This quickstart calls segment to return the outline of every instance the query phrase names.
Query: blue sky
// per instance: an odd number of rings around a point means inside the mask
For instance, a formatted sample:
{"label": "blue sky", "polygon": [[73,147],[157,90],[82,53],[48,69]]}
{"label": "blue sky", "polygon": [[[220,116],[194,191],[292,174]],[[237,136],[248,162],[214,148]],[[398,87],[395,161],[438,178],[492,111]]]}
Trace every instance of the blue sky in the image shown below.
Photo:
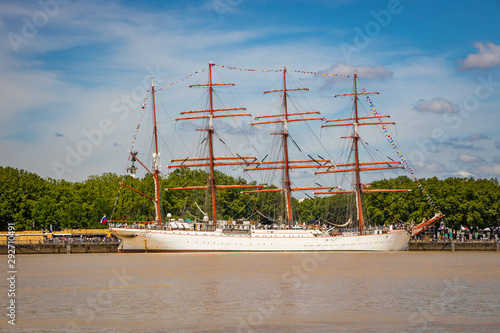
{"label": "blue sky", "polygon": [[[0,165],[25,169],[45,177],[78,181],[107,172],[121,173],[126,163],[127,149],[139,117],[149,78],[152,74],[160,87],[207,67],[208,60],[228,66],[257,69],[280,69],[286,66],[291,69],[331,73],[350,74],[357,68],[361,80],[369,89],[379,91],[382,95],[372,98],[380,114],[391,114],[398,124],[391,131],[418,177],[453,177],[498,178],[500,174],[500,38],[500,1],[438,1],[280,1],[218,0],[202,1],[89,1],[43,0],[39,1],[0,1],[0,98],[1,104]],[[262,90],[275,89],[280,76],[269,73],[252,73],[217,69],[222,78],[239,85],[237,96],[251,114],[257,115],[268,112],[271,101],[262,96]],[[347,93],[353,82],[339,78],[321,78],[296,73],[292,77],[309,88],[312,102],[329,119],[346,103],[333,99],[332,94]],[[188,125],[175,125],[170,121],[186,108],[186,84],[203,83],[206,78],[206,71],[167,89],[161,99],[167,112],[164,127],[171,132],[187,129]],[[163,164],[186,148],[178,142],[170,144]],[[84,153],[73,157],[78,148]]]}

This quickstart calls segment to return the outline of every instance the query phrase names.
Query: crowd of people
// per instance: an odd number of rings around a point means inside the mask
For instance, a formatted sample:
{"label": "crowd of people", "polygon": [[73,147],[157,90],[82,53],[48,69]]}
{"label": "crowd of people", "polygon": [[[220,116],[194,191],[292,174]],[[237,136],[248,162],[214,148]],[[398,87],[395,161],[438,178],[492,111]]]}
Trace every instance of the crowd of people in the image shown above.
{"label": "crowd of people", "polygon": [[483,230],[471,232],[468,230],[460,230],[456,231],[448,228],[440,229],[418,234],[412,237],[415,240],[424,240],[426,235],[430,241],[457,241],[461,242],[474,241],[498,241],[500,238],[500,228],[493,229],[488,231]]}
{"label": "crowd of people", "polygon": [[[48,243],[52,244],[71,243],[71,244],[78,243],[105,243],[120,242],[117,238],[113,236],[108,237],[43,237],[43,240],[41,237],[38,239],[38,243]],[[32,241],[29,242],[32,243]]]}

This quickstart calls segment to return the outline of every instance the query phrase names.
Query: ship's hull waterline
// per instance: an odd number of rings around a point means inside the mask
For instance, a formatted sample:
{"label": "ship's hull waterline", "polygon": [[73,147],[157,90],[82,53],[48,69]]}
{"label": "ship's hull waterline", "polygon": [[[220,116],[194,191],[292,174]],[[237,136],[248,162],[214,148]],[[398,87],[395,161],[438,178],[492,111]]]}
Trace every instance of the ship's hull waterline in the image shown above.
{"label": "ship's hull waterline", "polygon": [[226,234],[219,230],[211,232],[203,231],[167,230],[126,228],[110,228],[111,233],[122,240],[122,244],[119,248],[119,252],[293,252],[316,251],[405,251],[411,235],[405,230],[396,230],[386,233],[363,235],[349,235],[325,236],[315,230],[253,230],[249,233],[240,235]]}

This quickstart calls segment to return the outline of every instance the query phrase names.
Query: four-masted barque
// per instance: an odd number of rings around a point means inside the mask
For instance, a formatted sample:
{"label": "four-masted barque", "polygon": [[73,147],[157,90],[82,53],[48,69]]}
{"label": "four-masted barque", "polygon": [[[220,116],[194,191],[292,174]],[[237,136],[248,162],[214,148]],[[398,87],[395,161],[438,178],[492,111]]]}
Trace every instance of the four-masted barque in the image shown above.
{"label": "four-masted barque", "polygon": [[[219,118],[252,116],[247,113],[230,113],[247,108],[217,108],[214,104],[214,92],[217,87],[235,85],[230,83],[215,83],[212,78],[213,62],[208,67],[208,83],[189,86],[207,88],[209,99],[207,109],[181,112],[185,116],[175,120],[205,120],[206,127],[197,130],[206,132],[207,156],[172,160],[169,168],[208,168],[208,184],[201,186],[187,186],[163,189],[169,191],[194,190],[208,190],[212,202],[207,212],[198,207],[203,214],[203,221],[192,223],[171,219],[170,213],[165,220],[161,213],[161,192],[159,179],[160,169],[155,101],[155,85],[151,86],[153,130],[154,144],[152,171],[140,161],[137,152],[130,152],[133,161],[138,161],[154,179],[155,198],[151,197],[122,183],[121,184],[150,199],[155,207],[155,221],[124,221],[110,220],[109,225],[111,233],[122,240],[121,252],[199,252],[220,251],[255,252],[318,251],[401,251],[406,249],[410,237],[441,218],[442,214],[438,213],[430,220],[401,229],[365,228],[362,197],[365,193],[380,192],[405,191],[392,189],[369,189],[361,183],[361,173],[374,170],[404,168],[401,163],[393,161],[365,162],[360,160],[358,144],[360,127],[391,124],[380,119],[386,117],[382,115],[363,117],[358,116],[358,96],[378,93],[357,90],[357,73],[354,74],[354,89],[353,93],[336,96],[352,96],[354,102],[353,117],[326,121],[330,123],[321,127],[347,126],[352,128],[351,135],[344,137],[352,143],[354,161],[343,164],[333,164],[331,160],[314,158],[298,160],[289,158],[289,131],[293,123],[301,121],[325,121],[323,117],[315,116],[320,112],[289,112],[287,105],[290,93],[308,88],[287,88],[287,68],[283,68],[283,88],[263,93],[279,92],[283,95],[282,112],[256,117],[255,120],[266,119],[250,125],[274,124],[280,131],[271,134],[280,136],[281,157],[272,161],[259,161],[253,156],[216,156],[214,152],[214,123]],[[308,226],[293,220],[292,205],[292,191],[314,190],[314,194],[351,194],[355,196],[357,226],[347,231],[337,232],[318,226]],[[283,194],[286,208],[285,219],[270,225],[261,226],[252,221],[225,221],[218,219],[216,196],[217,190],[241,188],[243,193],[279,192]],[[231,185],[217,184],[215,173],[216,167],[243,165],[246,172],[273,170],[283,172],[280,188],[269,188],[262,185]],[[353,190],[341,190],[336,186],[294,187],[291,174],[293,169],[316,169],[315,174],[334,173],[353,173]]]}

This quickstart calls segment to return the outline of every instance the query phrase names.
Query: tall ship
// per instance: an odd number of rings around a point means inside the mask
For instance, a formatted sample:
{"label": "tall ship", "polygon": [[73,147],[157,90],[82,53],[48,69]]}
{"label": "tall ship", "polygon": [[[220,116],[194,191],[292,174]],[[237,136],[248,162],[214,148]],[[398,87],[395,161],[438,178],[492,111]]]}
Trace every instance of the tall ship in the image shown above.
{"label": "tall ship", "polygon": [[[206,169],[206,184],[182,184],[182,186],[162,188],[158,125],[155,101],[155,83],[151,83],[150,92],[152,147],[150,166],[143,159],[143,155],[133,149],[129,150],[129,163],[126,170],[131,176],[123,176],[133,181],[138,164],[145,169],[153,187],[154,196],[149,195],[122,180],[116,201],[125,190],[144,197],[154,208],[154,220],[124,220],[112,217],[108,222],[111,233],[122,240],[119,252],[215,252],[219,251],[246,252],[331,251],[404,251],[411,237],[442,218],[442,214],[438,212],[431,218],[419,224],[411,223],[399,224],[399,228],[367,226],[363,201],[365,195],[409,190],[401,189],[373,189],[362,182],[362,174],[369,171],[406,168],[400,161],[390,160],[365,162],[361,158],[359,129],[368,126],[383,126],[395,123],[384,121],[385,115],[362,116],[358,115],[358,104],[361,98],[377,92],[358,91],[358,74],[354,74],[354,88],[352,93],[334,96],[352,98],[352,115],[347,118],[326,120],[315,111],[289,111],[291,93],[308,88],[292,88],[288,87],[288,68],[282,68],[282,88],[265,92],[281,94],[280,106],[278,112],[255,117],[250,126],[271,126],[276,130],[270,134],[275,136],[276,151],[270,158],[266,153],[263,158],[241,155],[236,152],[217,155],[216,143],[225,143],[215,130],[217,121],[221,118],[251,117],[244,107],[220,108],[215,103],[216,89],[235,84],[214,82],[213,73],[214,63],[208,65],[208,82],[189,86],[205,88],[209,96],[205,109],[181,112],[181,116],[174,121],[203,121],[203,127],[195,129],[205,134],[201,144],[204,156],[179,158],[170,160],[169,169]],[[335,163],[331,160],[306,154],[307,158],[295,159],[290,156],[290,145],[299,147],[290,135],[296,122],[322,123],[318,128],[340,127],[349,128],[349,134],[341,138],[349,143],[349,160],[345,163]],[[353,197],[353,210],[343,218],[336,216],[336,221],[341,220],[345,223],[337,224],[327,221],[297,221],[293,211],[293,191],[312,191],[316,195],[339,195]],[[217,201],[217,192],[234,188],[249,196],[264,195],[271,192],[282,198],[283,210],[278,218],[264,214],[257,209],[252,218],[224,219],[219,212]],[[195,202],[200,219],[193,214],[194,221],[183,220],[162,212],[162,198],[166,192],[173,193],[180,191],[204,191],[208,204],[202,206]],[[278,186],[260,185],[255,182],[238,184],[222,184],[217,180],[217,167],[241,167],[247,173],[276,172],[280,173]],[[326,186],[316,183],[314,187],[294,186],[293,175],[298,170],[309,170],[313,175],[340,174],[353,187],[345,190],[334,184]]]}

